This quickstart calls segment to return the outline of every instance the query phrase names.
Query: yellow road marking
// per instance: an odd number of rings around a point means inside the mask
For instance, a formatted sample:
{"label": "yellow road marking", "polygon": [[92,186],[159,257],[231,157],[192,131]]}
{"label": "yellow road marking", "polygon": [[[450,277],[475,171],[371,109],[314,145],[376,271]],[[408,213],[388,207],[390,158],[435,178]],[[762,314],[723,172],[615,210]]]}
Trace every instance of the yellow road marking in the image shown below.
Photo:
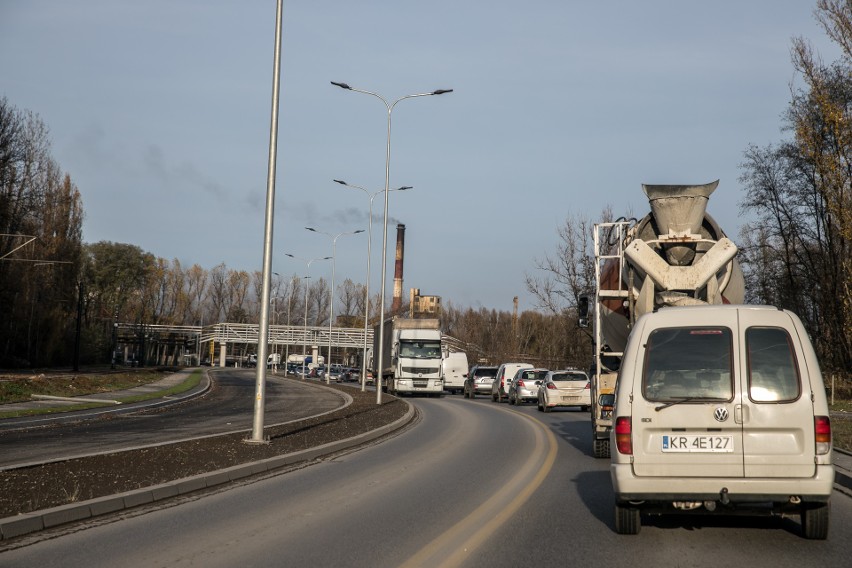
{"label": "yellow road marking", "polygon": [[[556,438],[547,426],[540,421],[525,414],[501,409],[528,420],[535,425],[536,438],[533,456],[538,456],[543,453],[547,442],[547,454],[539,467],[536,460],[530,459],[500,490],[463,519],[451,527],[423,548],[401,566],[406,567],[438,566],[449,567],[459,566],[490,536],[514,515],[539,487],[552,469],[558,449]],[[506,505],[502,504],[513,493],[514,497]],[[531,481],[526,480],[535,473]]]}

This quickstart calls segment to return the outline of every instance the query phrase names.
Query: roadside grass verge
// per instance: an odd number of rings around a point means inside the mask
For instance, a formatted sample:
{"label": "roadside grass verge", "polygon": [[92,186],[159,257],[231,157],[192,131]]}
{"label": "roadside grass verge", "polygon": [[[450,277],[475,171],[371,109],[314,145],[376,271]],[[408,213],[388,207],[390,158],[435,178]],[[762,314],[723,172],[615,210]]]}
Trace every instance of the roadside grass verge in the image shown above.
{"label": "roadside grass verge", "polygon": [[[17,402],[30,400],[31,394],[41,394],[53,396],[76,396],[127,389],[137,386],[154,382],[163,378],[164,372],[153,372],[133,373],[133,377],[121,377],[111,376],[105,381],[96,381],[99,387],[92,389],[83,389],[89,392],[81,392],[80,383],[91,384],[91,377],[79,382],[77,387],[69,393],[66,385],[52,390],[41,385],[38,389],[31,389],[25,398],[21,398],[19,386],[15,394]],[[193,372],[182,382],[166,390],[155,391],[118,399],[121,404],[128,404],[175,395],[185,392],[195,387],[200,383],[203,373],[202,369],[198,369]],[[0,411],[0,419],[69,412],[89,409],[112,405],[108,404],[87,402],[76,404],[12,411]],[[0,402],[14,402],[9,400],[5,400],[0,396]]]}
{"label": "roadside grass verge", "polygon": [[24,374],[19,373],[0,375],[0,404],[30,401],[33,395],[42,395],[70,397],[122,390],[158,381],[164,377],[166,373],[153,369],[131,370],[112,371],[106,370],[84,371],[76,373],[47,371]]}

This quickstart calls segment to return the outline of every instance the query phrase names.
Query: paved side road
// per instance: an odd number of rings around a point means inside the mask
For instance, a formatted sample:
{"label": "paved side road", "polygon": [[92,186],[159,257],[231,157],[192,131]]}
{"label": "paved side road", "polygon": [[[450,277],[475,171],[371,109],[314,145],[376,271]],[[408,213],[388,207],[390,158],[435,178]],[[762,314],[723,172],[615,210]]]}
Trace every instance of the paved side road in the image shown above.
{"label": "paved side road", "polygon": [[[0,520],[0,541],[64,524],[130,508],[204,489],[214,487],[250,476],[272,471],[295,463],[313,460],[375,440],[408,424],[415,416],[414,409],[409,405],[408,413],[397,421],[366,433],[298,452],[240,465],[129,492],[15,516]],[[86,398],[116,399],[144,392],[164,391],[184,380],[192,370],[177,373],[155,383],[127,391],[105,394],[92,395]],[[141,408],[181,402],[204,393],[210,388],[209,378],[205,372],[205,379],[198,388],[177,398],[157,399],[125,406],[126,410],[137,411]],[[50,416],[52,420],[61,419],[80,421],[80,412],[91,413],[117,412],[116,406],[91,411],[74,412],[62,417]],[[0,436],[5,426],[7,431],[25,427],[24,419],[0,420]],[[49,404],[54,407],[56,401],[19,403],[16,408],[32,408],[36,405]],[[13,405],[1,405],[0,409],[8,409]],[[29,422],[42,419],[31,416]]]}

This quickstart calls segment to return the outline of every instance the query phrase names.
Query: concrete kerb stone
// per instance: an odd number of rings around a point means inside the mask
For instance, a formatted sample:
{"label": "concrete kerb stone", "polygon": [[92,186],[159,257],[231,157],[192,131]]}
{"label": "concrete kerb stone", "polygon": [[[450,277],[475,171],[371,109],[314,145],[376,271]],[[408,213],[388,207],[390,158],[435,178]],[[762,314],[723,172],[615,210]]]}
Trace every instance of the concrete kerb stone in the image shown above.
{"label": "concrete kerb stone", "polygon": [[69,522],[77,521],[142,505],[207,488],[211,488],[256,474],[270,472],[289,465],[312,460],[372,441],[405,426],[414,418],[415,412],[413,406],[406,402],[408,410],[404,416],[392,423],[369,432],[313,448],[220,470],[120,494],[28,513],[0,520],[0,540],[6,540]]}
{"label": "concrete kerb stone", "polygon": [[847,451],[833,448],[834,456],[833,462],[835,467],[835,487],[848,496],[852,496],[852,453]]}

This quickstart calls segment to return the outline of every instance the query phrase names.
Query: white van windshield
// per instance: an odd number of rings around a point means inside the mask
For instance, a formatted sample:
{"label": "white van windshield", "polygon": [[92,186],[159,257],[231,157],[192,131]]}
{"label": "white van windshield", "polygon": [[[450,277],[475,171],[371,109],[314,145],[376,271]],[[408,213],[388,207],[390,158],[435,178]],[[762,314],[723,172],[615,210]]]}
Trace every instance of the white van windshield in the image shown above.
{"label": "white van windshield", "polygon": [[650,334],[646,347],[643,381],[643,397],[648,401],[707,400],[730,400],[733,396],[731,364],[732,358],[732,331],[724,327],[690,327],[686,328],[663,328],[655,330]]}

